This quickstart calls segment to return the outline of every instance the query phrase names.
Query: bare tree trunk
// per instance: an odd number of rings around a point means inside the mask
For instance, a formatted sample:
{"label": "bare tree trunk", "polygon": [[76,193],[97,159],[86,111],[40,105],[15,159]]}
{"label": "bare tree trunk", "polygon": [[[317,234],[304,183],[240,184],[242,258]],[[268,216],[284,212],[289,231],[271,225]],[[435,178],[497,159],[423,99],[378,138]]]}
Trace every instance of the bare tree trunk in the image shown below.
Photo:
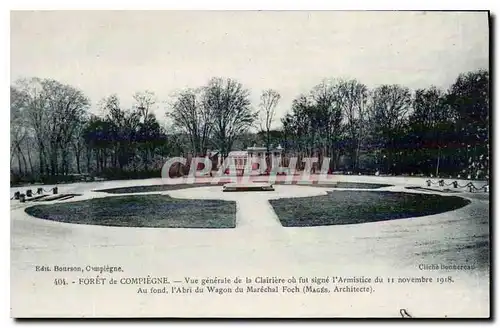
{"label": "bare tree trunk", "polygon": [[28,172],[27,162],[25,157],[23,153],[22,152],[21,150],[20,152],[24,166],[25,172],[26,175]]}
{"label": "bare tree trunk", "polygon": [[144,170],[147,171],[148,171],[148,167],[149,155],[149,149],[147,145],[146,144],[145,155],[145,161],[143,162],[144,166]]}
{"label": "bare tree trunk", "polygon": [[357,145],[355,155],[355,170],[358,171],[359,169],[359,162],[360,158],[359,160],[360,154],[360,144],[362,143],[358,142]]}
{"label": "bare tree trunk", "polygon": [[39,144],[39,162],[40,176],[43,176],[44,174],[44,158],[43,153],[44,151],[43,146],[40,142]]}
{"label": "bare tree trunk", "polygon": [[81,146],[76,146],[78,147],[74,147],[75,153],[75,158],[77,169],[77,173],[80,174],[81,174],[80,163],[82,148]]}
{"label": "bare tree trunk", "polygon": [[267,155],[269,155],[270,149],[270,130],[271,129],[267,128],[267,136],[266,145],[267,151]]}
{"label": "bare tree trunk", "polygon": [[51,165],[51,175],[53,176],[57,175],[57,155],[56,151],[52,150],[50,165]]}
{"label": "bare tree trunk", "polygon": [[438,154],[437,158],[436,171],[436,178],[439,177],[439,171],[440,159],[440,155],[441,149],[442,148],[438,147]]}
{"label": "bare tree trunk", "polygon": [[86,151],[87,172],[90,173],[90,169],[91,165],[90,164],[92,156],[92,152],[91,150],[87,148]]}
{"label": "bare tree trunk", "polygon": [[95,149],[95,154],[96,168],[96,172],[99,173],[100,171],[100,164],[99,166],[100,160],[100,151],[99,149]]}
{"label": "bare tree trunk", "polygon": [[80,156],[76,156],[76,157],[77,173],[80,174],[81,174],[80,161]]}
{"label": "bare tree trunk", "polygon": [[27,146],[27,150],[28,160],[30,168],[30,171],[33,176],[34,172],[31,156],[31,152],[30,150],[31,148],[29,144]]}
{"label": "bare tree trunk", "polygon": [[20,153],[18,151],[17,155],[18,161],[19,175],[22,176],[23,174],[21,159]]}

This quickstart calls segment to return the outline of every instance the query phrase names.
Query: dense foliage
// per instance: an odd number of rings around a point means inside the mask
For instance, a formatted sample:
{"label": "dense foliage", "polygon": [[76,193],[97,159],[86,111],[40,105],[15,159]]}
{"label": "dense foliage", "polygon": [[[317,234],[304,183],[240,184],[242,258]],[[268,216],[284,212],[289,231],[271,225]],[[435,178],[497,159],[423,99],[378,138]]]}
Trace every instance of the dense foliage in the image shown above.
{"label": "dense foliage", "polygon": [[69,181],[79,174],[112,178],[122,178],[158,176],[165,159],[172,156],[190,155],[204,155],[207,151],[217,149],[223,157],[231,150],[256,145],[270,148],[279,144],[285,149],[286,156],[311,157],[330,158],[330,170],[358,173],[413,174],[457,176],[475,178],[489,177],[489,72],[484,70],[460,74],[447,91],[431,86],[426,89],[412,90],[400,85],[382,85],[371,89],[357,80],[330,79],[322,81],[308,93],[296,96],[287,114],[280,118],[280,129],[271,129],[271,125],[277,120],[275,110],[281,97],[277,90],[263,90],[260,104],[251,104],[250,91],[234,79],[213,78],[205,86],[183,90],[174,96],[165,109],[165,118],[158,119],[151,109],[159,103],[154,94],[148,91],[136,93],[134,108],[124,108],[115,94],[100,101],[100,115],[91,114],[90,101],[81,90],[54,80],[35,78],[19,80],[11,88],[11,183],[42,181]]}

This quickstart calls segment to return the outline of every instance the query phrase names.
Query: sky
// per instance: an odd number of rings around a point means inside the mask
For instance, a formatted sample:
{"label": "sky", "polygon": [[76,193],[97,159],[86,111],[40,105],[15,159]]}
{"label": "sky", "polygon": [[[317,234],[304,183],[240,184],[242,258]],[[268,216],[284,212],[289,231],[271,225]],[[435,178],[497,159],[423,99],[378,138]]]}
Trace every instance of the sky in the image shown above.
{"label": "sky", "polygon": [[229,77],[237,80],[250,90],[253,108],[257,109],[261,91],[270,87],[282,94],[276,115],[280,117],[290,110],[292,100],[326,78],[354,78],[372,88],[382,84],[401,84],[414,89],[433,85],[446,89],[453,83],[459,73],[489,67],[489,38],[488,17],[486,12],[425,12],[269,11],[12,11],[11,16],[11,82],[23,77],[51,78],[78,87],[91,99],[94,113],[101,98],[117,93],[125,108],[133,105],[133,93],[148,89],[157,95],[160,104],[153,110],[160,119],[164,116],[166,105],[175,91],[202,86],[212,77]]}

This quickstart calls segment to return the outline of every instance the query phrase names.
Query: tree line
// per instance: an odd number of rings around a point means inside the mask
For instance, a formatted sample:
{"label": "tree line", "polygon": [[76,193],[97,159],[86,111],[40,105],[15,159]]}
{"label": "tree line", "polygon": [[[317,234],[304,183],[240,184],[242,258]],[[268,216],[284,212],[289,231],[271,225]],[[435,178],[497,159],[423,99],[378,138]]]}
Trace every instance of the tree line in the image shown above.
{"label": "tree line", "polygon": [[286,149],[301,154],[331,157],[331,170],[341,169],[355,172],[366,171],[377,171],[389,174],[404,174],[447,175],[477,178],[485,178],[489,173],[489,74],[484,69],[472,72],[460,74],[447,91],[433,86],[412,92],[409,88],[398,85],[382,85],[370,90],[363,84],[355,80],[336,80],[324,81],[311,90],[309,94],[299,96],[294,100],[291,111],[283,119],[282,139]]}
{"label": "tree line", "polygon": [[[401,85],[381,85],[371,89],[356,79],[325,79],[306,93],[297,96],[286,114],[279,119],[275,113],[281,99],[278,90],[262,90],[259,104],[252,104],[249,90],[236,80],[229,78],[212,78],[204,86],[181,90],[171,97],[164,108],[165,116],[160,121],[152,110],[159,103],[155,94],[147,90],[133,95],[134,105],[126,109],[115,94],[99,101],[99,116],[92,113],[90,99],[78,88],[50,79],[33,78],[17,80],[11,87],[11,183],[30,182],[69,181],[79,174],[109,178],[157,177],[166,158],[187,155],[203,156],[210,150],[217,150],[223,158],[233,149],[242,149],[254,145],[266,147],[268,151],[279,144],[284,148],[286,157],[319,157],[320,164],[325,157],[330,158],[330,170],[364,173],[447,175],[485,179],[489,174],[489,73],[485,69],[460,74],[446,91],[435,87],[413,90]],[[275,123],[281,123],[279,128],[271,128]]]}

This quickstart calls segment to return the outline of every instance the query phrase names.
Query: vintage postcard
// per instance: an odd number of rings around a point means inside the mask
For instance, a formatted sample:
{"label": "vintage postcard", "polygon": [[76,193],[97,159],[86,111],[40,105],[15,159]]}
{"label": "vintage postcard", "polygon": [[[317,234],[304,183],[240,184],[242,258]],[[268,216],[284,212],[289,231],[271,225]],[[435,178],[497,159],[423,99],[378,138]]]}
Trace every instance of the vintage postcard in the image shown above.
{"label": "vintage postcard", "polygon": [[10,134],[11,316],[15,318],[409,318],[487,318],[491,317],[490,160],[490,19],[489,12],[391,11],[11,11]]}

